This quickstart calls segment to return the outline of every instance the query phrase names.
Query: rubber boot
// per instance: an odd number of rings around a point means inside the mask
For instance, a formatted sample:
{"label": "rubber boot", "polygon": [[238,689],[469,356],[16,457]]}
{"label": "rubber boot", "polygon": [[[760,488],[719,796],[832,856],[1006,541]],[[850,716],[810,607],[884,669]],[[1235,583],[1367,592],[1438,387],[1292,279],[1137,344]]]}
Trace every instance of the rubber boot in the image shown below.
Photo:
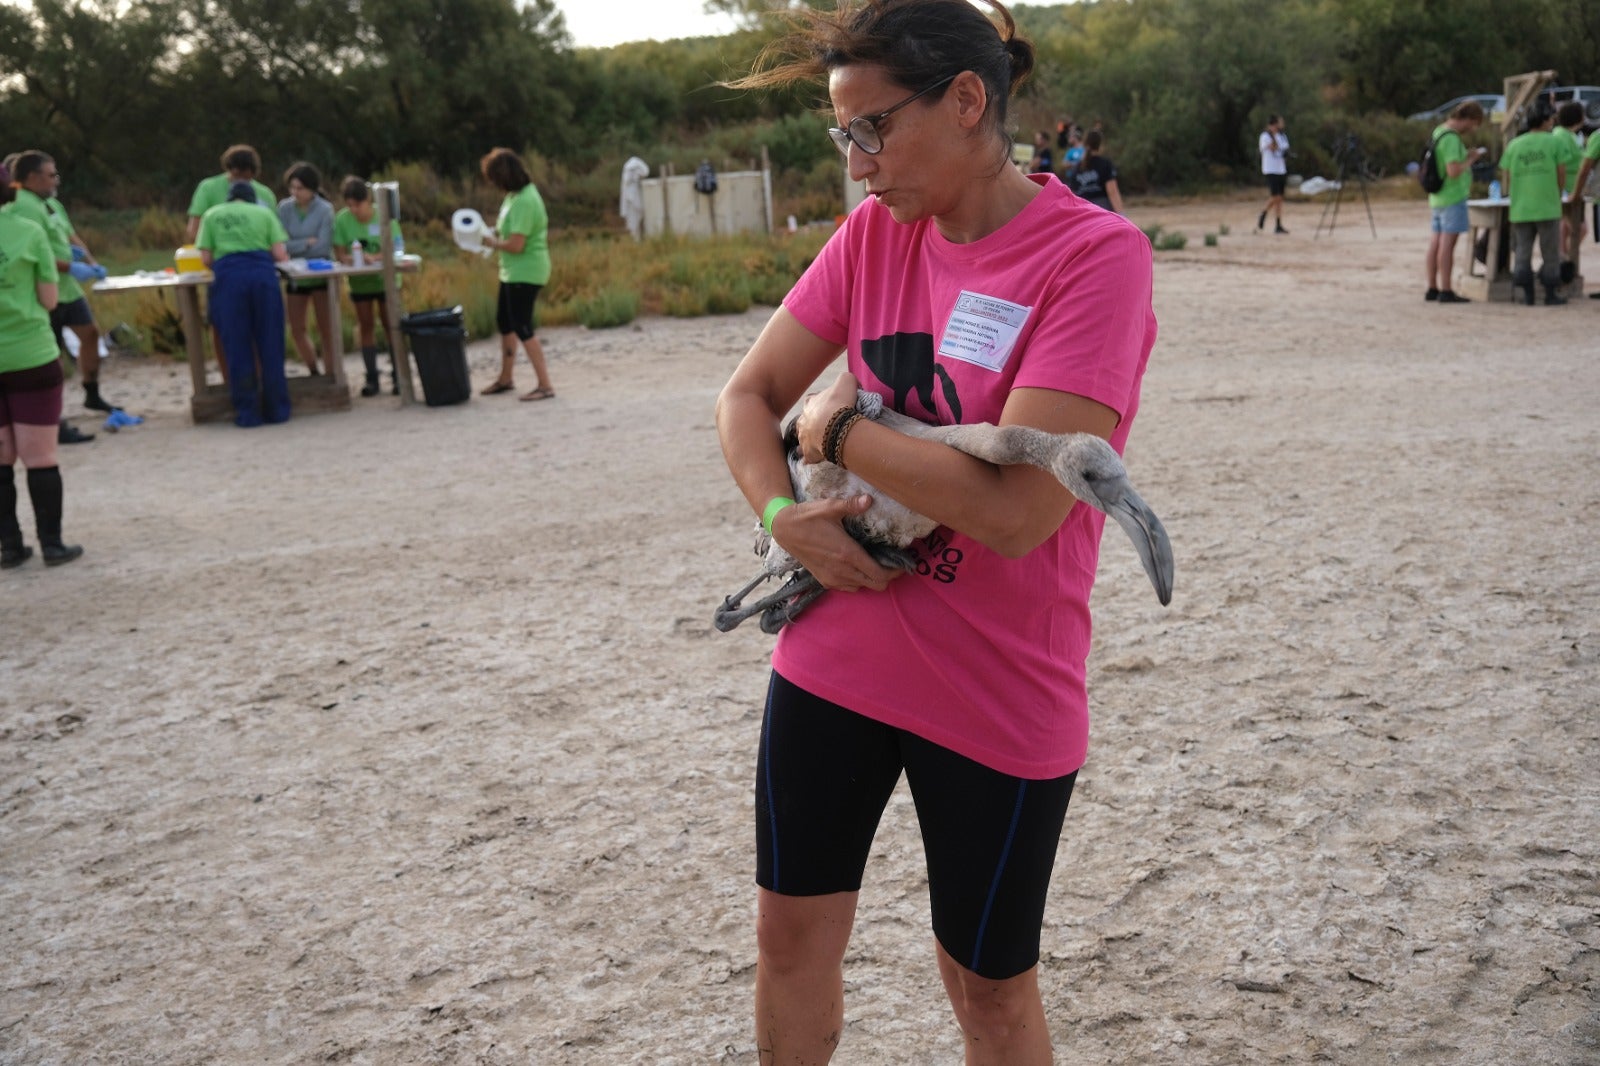
{"label": "rubber boot", "polygon": [[1258,230],[1264,229],[1267,213],[1264,209],[1258,217]]}
{"label": "rubber boot", "polygon": [[[1545,285],[1545,298],[1544,302],[1546,306],[1560,306],[1564,305],[1568,302],[1566,297],[1560,295],[1557,286]],[[1531,290],[1530,292],[1530,304],[1531,302]]]}
{"label": "rubber boot", "polygon": [[392,395],[399,396],[401,392],[398,376],[398,368],[395,354],[391,349],[390,354],[390,366],[392,385]]}
{"label": "rubber boot", "polygon": [[361,391],[363,397],[376,396],[381,390],[376,347],[363,347],[361,352],[365,368],[365,383]]}
{"label": "rubber boot", "polygon": [[35,513],[36,525],[42,557],[47,566],[58,566],[71,562],[84,554],[81,546],[64,544],[61,537],[61,525],[63,509],[63,490],[59,467],[28,468],[27,474],[28,486]]}
{"label": "rubber boot", "polygon": [[24,543],[21,529],[16,517],[17,496],[13,466],[0,467],[0,569],[9,569],[19,566],[33,555],[32,548]]}

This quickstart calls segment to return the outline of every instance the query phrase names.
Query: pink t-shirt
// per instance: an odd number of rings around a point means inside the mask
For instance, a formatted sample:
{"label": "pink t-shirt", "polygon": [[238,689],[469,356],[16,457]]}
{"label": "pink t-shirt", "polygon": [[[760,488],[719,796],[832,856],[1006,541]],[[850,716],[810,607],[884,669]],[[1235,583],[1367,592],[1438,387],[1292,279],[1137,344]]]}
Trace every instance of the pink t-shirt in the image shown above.
{"label": "pink t-shirt", "polygon": [[[1139,387],[1157,331],[1151,304],[1152,260],[1148,239],[1126,219],[1076,198],[1052,175],[1032,175],[1042,191],[1021,213],[996,232],[969,244],[951,244],[931,221],[900,225],[871,197],[853,212],[783,302],[790,312],[815,335],[847,347],[849,370],[896,409],[934,424],[998,422],[1009,392],[1018,387],[1045,388],[1092,398],[1121,414],[1111,443],[1121,453],[1138,406]],[[1004,773],[1034,779],[1062,776],[1083,765],[1088,729],[1085,663],[1091,641],[1090,600],[1104,515],[1078,502],[1056,533],[1023,559],[1011,560],[944,526],[913,546],[922,561],[917,573],[896,579],[886,591],[826,594],[780,636],[772,661],[778,673],[815,695],[930,740]]]}

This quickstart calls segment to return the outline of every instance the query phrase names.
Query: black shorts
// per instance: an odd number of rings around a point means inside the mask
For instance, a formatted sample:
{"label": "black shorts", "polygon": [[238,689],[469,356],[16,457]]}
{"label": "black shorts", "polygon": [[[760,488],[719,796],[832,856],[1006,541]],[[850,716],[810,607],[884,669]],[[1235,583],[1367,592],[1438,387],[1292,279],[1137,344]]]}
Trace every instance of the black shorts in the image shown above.
{"label": "black shorts", "polygon": [[500,335],[514,334],[522,341],[532,339],[535,331],[535,307],[537,298],[542,286],[526,283],[502,282],[499,288],[497,307],[497,328]]}
{"label": "black shorts", "polygon": [[903,769],[916,807],[927,863],[933,931],[944,949],[960,965],[993,981],[1014,977],[1037,965],[1047,889],[1076,773],[1049,780],[1028,780],[1003,774],[906,731],[874,721],[804,691],[773,672],[764,716],[756,777],[757,883],[783,895],[806,896],[858,891],[878,822]]}
{"label": "black shorts", "polygon": [[49,312],[50,324],[59,347],[64,347],[63,328],[95,325],[92,311],[86,297],[80,297],[68,303],[60,304]]}
{"label": "black shorts", "polygon": [[64,374],[59,358],[53,358],[38,367],[0,373],[0,428],[15,423],[33,426],[57,426],[61,417],[63,402]]}
{"label": "black shorts", "polygon": [[1266,174],[1265,177],[1270,196],[1276,197],[1284,195],[1287,181],[1287,174]]}
{"label": "black shorts", "polygon": [[285,292],[289,295],[308,295],[327,290],[329,281],[322,279],[288,278],[285,282]]}
{"label": "black shorts", "polygon": [[380,291],[356,293],[356,292],[349,293],[352,303],[358,303],[380,301],[385,300],[385,291]]}

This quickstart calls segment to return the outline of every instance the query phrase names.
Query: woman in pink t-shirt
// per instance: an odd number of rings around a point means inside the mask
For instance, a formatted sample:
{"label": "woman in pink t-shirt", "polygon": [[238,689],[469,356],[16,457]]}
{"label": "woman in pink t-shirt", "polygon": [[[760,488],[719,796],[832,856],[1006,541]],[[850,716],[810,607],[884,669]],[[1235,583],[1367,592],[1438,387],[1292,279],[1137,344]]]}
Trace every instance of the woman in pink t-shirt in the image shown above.
{"label": "woman in pink t-shirt", "polygon": [[[828,12],[806,10],[769,65],[734,85],[771,88],[825,75],[839,127],[828,132],[870,194],[798,282],[724,389],[716,413],[725,455],[739,488],[779,542],[831,591],[783,632],[774,656],[757,763],[757,1034],[764,1061],[826,1061],[843,1028],[842,965],[875,826],[902,772],[914,797],[925,846],[938,964],[972,1061],[1048,1062],[1052,1049],[1036,980],[1045,895],[1073,783],[1087,746],[1085,663],[1090,643],[1089,600],[1103,519],[1041,469],[995,465],[866,420],[829,436],[830,421],[866,387],[895,409],[931,423],[1025,424],[1056,433],[1095,432],[1122,449],[1138,405],[1139,385],[1154,338],[1149,241],[1125,219],[1073,197],[1052,174],[1024,175],[1009,163],[1006,100],[1033,67],[1033,50],[998,3],[999,26],[966,0],[866,0]],[[882,492],[943,524],[915,547],[916,572],[884,569],[843,530],[842,519],[865,510],[871,498],[794,503],[778,423],[843,351],[848,371],[805,403],[797,425],[801,449],[813,462],[828,453]]]}

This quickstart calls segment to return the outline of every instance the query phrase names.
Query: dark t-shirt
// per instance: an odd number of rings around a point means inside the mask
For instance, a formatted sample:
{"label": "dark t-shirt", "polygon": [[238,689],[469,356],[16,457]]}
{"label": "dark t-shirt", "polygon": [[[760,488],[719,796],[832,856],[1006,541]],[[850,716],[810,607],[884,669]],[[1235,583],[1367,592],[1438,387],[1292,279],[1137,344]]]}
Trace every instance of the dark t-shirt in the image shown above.
{"label": "dark t-shirt", "polygon": [[1118,178],[1118,172],[1114,163],[1104,156],[1096,155],[1082,160],[1068,172],[1067,183],[1071,190],[1080,197],[1103,208],[1111,209],[1111,203],[1105,187]]}

